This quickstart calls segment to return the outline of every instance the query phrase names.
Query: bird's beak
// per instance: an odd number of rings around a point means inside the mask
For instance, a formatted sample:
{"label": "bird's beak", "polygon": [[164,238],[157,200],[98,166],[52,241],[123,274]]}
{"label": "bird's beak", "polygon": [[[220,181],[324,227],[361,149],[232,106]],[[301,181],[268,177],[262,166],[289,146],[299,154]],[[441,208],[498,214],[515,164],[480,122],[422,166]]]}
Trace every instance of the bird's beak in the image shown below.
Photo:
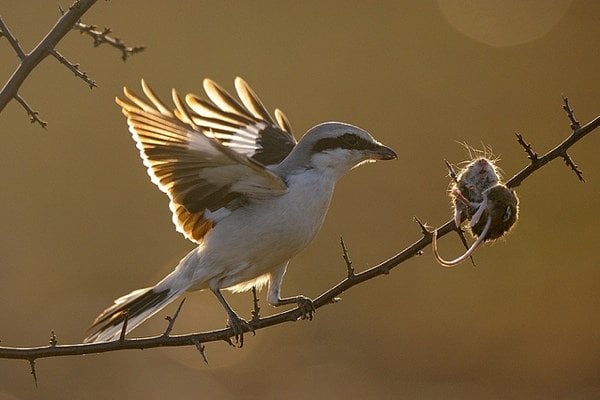
{"label": "bird's beak", "polygon": [[395,151],[392,149],[386,146],[383,145],[379,145],[374,149],[368,152],[371,159],[378,160],[386,160],[397,159],[398,157]]}

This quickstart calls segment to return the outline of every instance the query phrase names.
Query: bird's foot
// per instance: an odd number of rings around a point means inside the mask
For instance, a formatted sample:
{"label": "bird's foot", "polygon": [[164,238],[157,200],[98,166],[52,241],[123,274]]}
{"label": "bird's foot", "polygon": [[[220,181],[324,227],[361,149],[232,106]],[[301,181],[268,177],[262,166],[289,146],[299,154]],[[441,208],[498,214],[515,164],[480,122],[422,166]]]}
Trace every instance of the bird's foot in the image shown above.
{"label": "bird's foot", "polygon": [[235,342],[240,348],[243,347],[244,341],[244,332],[248,332],[250,331],[255,335],[255,330],[254,326],[250,323],[239,317],[236,313],[228,315],[227,326],[232,329],[233,335]]}
{"label": "bird's foot", "polygon": [[313,301],[309,298],[305,296],[298,296],[294,298],[298,306],[302,313],[300,318],[304,319],[313,320],[313,315],[316,311]]}

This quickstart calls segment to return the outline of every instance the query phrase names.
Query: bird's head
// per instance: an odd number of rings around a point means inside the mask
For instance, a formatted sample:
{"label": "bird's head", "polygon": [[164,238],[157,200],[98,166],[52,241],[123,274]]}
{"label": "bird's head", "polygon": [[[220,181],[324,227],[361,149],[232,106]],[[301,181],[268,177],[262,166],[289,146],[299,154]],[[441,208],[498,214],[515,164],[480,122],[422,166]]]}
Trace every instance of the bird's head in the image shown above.
{"label": "bird's head", "polygon": [[298,166],[311,169],[318,169],[331,172],[335,175],[339,176],[351,169],[365,162],[380,160],[388,160],[397,158],[396,153],[390,148],[377,141],[367,132],[353,125],[336,122],[326,122],[318,125],[310,129],[300,140],[287,161]]}

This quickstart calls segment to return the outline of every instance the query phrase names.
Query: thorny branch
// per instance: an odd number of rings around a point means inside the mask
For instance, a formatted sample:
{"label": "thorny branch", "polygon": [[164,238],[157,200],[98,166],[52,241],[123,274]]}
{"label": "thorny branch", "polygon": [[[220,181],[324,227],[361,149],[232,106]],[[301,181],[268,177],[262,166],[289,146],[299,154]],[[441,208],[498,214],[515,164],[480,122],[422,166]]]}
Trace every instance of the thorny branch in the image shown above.
{"label": "thorny branch", "polygon": [[580,124],[578,120],[576,119],[573,111],[570,105],[567,97],[563,96],[563,103],[564,103],[562,107],[565,112],[567,113],[567,117],[568,117],[571,123],[571,129],[574,131],[580,128]]}
{"label": "thorny branch", "polygon": [[19,59],[22,60],[25,58],[25,54],[17,39],[16,39],[2,19],[0,17],[0,37],[5,36],[16,53]]}
{"label": "thorny branch", "polygon": [[353,266],[353,264],[349,256],[349,254],[345,243],[342,236],[341,238],[340,236],[340,243],[342,250],[342,256],[345,262],[347,270],[348,277],[351,277],[355,275],[355,270]]}
{"label": "thorny branch", "polygon": [[108,36],[113,31],[107,27],[102,30],[103,31],[97,30],[97,25],[87,25],[78,20],[73,27],[73,29],[78,30],[81,34],[85,34],[93,38],[95,47],[97,47],[104,43],[122,51],[122,60],[125,61],[129,57],[146,49],[146,46],[127,46],[121,39]]}
{"label": "thorny branch", "polygon": [[88,77],[87,73],[84,72],[79,69],[80,65],[72,63],[65,58],[62,54],[57,51],[53,49],[50,53],[62,64],[66,66],[70,70],[78,77],[88,84],[91,89],[97,86],[96,82]]}
{"label": "thorny branch", "polygon": [[29,359],[30,369],[30,373],[32,376],[33,377],[36,388],[38,387],[38,381],[36,369],[35,364],[35,359]]}
{"label": "thorny branch", "polygon": [[[16,97],[21,86],[30,73],[36,68],[38,64],[50,54],[58,43],[71,29],[71,28],[81,17],[97,0],[77,0],[73,4],[60,18],[55,25],[50,31],[38,44],[31,53],[25,54],[7,28],[3,21],[0,22],[3,35],[6,36],[21,60],[20,64],[6,83],[0,92],[0,112],[3,110],[10,100]],[[37,116],[37,112],[33,112],[30,107],[26,108],[32,122],[37,122],[41,121]],[[24,107],[25,101],[19,101]],[[45,127],[45,123],[41,126]]]}
{"label": "thorny branch", "polygon": [[583,172],[573,160],[570,155],[566,152],[563,152],[565,153],[561,155],[567,167],[568,166],[574,172],[580,181],[585,182],[585,180],[583,177]]}
{"label": "thorny branch", "polygon": [[538,158],[538,154],[537,153],[533,151],[532,146],[531,144],[527,143],[523,137],[520,133],[515,133],[518,143],[523,147],[525,151],[528,155],[528,157],[532,162],[536,162]]}
{"label": "thorny branch", "polygon": [[17,93],[14,97],[15,100],[21,104],[21,105],[26,111],[29,117],[31,123],[39,123],[42,128],[46,129],[48,123],[45,121],[39,118],[39,112],[32,109],[26,101],[18,94]]}
{"label": "thorny branch", "polygon": [[205,350],[205,345],[203,345],[200,341],[196,340],[193,341],[193,342],[196,347],[196,348],[200,353],[205,363],[208,364],[208,361]]}
{"label": "thorny branch", "polygon": [[[8,103],[13,99],[19,102],[27,113],[32,123],[36,123],[45,129],[48,123],[40,119],[38,111],[34,111],[18,92],[26,79],[39,64],[43,60],[50,55],[54,57],[92,88],[97,86],[95,81],[90,78],[87,74],[79,69],[79,64],[72,63],[54,49],[59,41],[73,28],[82,31],[82,27],[93,27],[81,23],[80,18],[98,0],[75,0],[66,12],[61,9],[61,16],[54,26],[30,53],[25,52],[0,16],[0,38],[5,36],[21,62],[0,91],[0,112],[2,112]],[[123,59],[130,55],[143,51],[144,46],[127,47],[120,39],[114,39],[106,35],[111,31],[107,27],[103,32],[99,32],[99,37],[94,39],[96,47],[99,43],[109,43],[123,52]],[[97,32],[91,29],[87,33],[93,37]]]}
{"label": "thorny branch", "polygon": [[260,320],[260,312],[259,299],[257,293],[256,287],[254,286],[252,287],[253,303],[252,318],[252,322],[256,322],[256,321]]}
{"label": "thorny branch", "polygon": [[[35,375],[35,360],[42,358],[80,355],[132,349],[144,349],[162,347],[195,346],[206,362],[205,343],[219,341],[224,341],[231,344],[232,329],[228,328],[211,331],[181,335],[170,335],[170,330],[181,307],[181,303],[174,316],[169,319],[169,326],[164,333],[150,337],[116,340],[112,342],[62,345],[56,343],[56,337],[53,333],[53,341],[47,346],[24,348],[0,347],[0,358],[27,360],[32,367],[31,372]],[[383,274],[388,274],[390,270],[422,252],[432,241],[431,229],[415,218],[420,227],[422,237],[399,253],[375,266],[358,273],[348,273],[347,277],[323,293],[314,300],[315,309],[334,302],[337,296],[353,287]],[[506,182],[508,187],[515,188],[536,171],[551,161],[566,154],[567,150],[589,133],[600,126],[600,115],[588,123],[573,130],[567,138],[543,156],[531,159],[530,163]],[[287,322],[298,320],[303,315],[299,307],[270,316],[254,318],[249,322],[249,326],[244,328],[246,332],[258,330]],[[436,230],[440,237],[458,229],[452,218]],[[531,145],[525,145],[523,140],[518,142],[527,149]],[[254,311],[258,314],[256,301]],[[349,271],[348,260],[345,267]]]}
{"label": "thorny branch", "polygon": [[175,322],[177,318],[186,299],[185,297],[184,297],[179,304],[175,312],[172,317],[168,316],[165,318],[168,322],[167,328],[165,330],[163,334],[164,336],[168,336],[171,332],[174,326]]}
{"label": "thorny branch", "polygon": [[[567,150],[571,148],[574,144],[600,125],[600,115],[586,124],[577,128],[572,127],[572,134],[562,142],[542,156],[532,160],[528,166],[524,168],[507,181],[506,184],[509,188],[516,188],[529,176],[534,172],[553,160],[558,157],[564,158],[567,154]],[[573,115],[573,113],[568,103],[568,99],[564,98],[566,110],[570,120]],[[582,173],[575,164],[576,171],[573,166],[568,164],[578,176]]]}

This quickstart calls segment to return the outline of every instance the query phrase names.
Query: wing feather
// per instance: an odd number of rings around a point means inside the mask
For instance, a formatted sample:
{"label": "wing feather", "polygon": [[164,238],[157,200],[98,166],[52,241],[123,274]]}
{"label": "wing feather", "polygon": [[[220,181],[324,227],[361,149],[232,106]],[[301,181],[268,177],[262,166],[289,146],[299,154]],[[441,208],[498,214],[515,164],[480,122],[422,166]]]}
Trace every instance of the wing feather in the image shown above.
{"label": "wing feather", "polygon": [[240,76],[235,79],[235,85],[237,93],[240,99],[246,108],[252,113],[255,118],[263,120],[268,122],[274,125],[274,121],[264,106],[261,101],[252,89]]}
{"label": "wing feather", "polygon": [[240,116],[252,117],[244,107],[215,82],[209,79],[205,79],[203,82],[205,92],[210,99],[216,106],[225,111],[236,114]]}
{"label": "wing feather", "polygon": [[275,115],[277,122],[278,126],[284,131],[291,134],[292,132],[291,124],[285,114],[279,109],[275,109]]}
{"label": "wing feather", "polygon": [[[279,109],[275,110],[275,121],[271,116],[255,92],[243,79],[238,77],[235,81],[236,93],[241,101],[237,100],[213,81],[208,79],[204,80],[204,89],[209,101],[204,100],[193,94],[188,94],[185,98],[185,104],[189,109],[189,117],[192,123],[204,130],[207,136],[218,139],[224,145],[265,165],[274,165],[280,163],[289,153],[296,144],[289,121]],[[181,118],[186,117],[176,110],[176,115]]]}
{"label": "wing feather", "polygon": [[[127,119],[128,125],[151,179],[170,199],[170,207],[177,230],[189,239],[199,243],[212,228],[232,211],[254,198],[277,196],[285,193],[287,187],[280,178],[255,160],[237,151],[226,143],[250,144],[248,140],[234,135],[231,130],[215,134],[194,122],[196,111],[173,90],[172,97],[175,107],[172,112],[143,80],[142,90],[147,99],[142,98],[129,89],[124,88],[125,100],[116,99]],[[240,119],[222,122],[223,127],[238,124]]]}

